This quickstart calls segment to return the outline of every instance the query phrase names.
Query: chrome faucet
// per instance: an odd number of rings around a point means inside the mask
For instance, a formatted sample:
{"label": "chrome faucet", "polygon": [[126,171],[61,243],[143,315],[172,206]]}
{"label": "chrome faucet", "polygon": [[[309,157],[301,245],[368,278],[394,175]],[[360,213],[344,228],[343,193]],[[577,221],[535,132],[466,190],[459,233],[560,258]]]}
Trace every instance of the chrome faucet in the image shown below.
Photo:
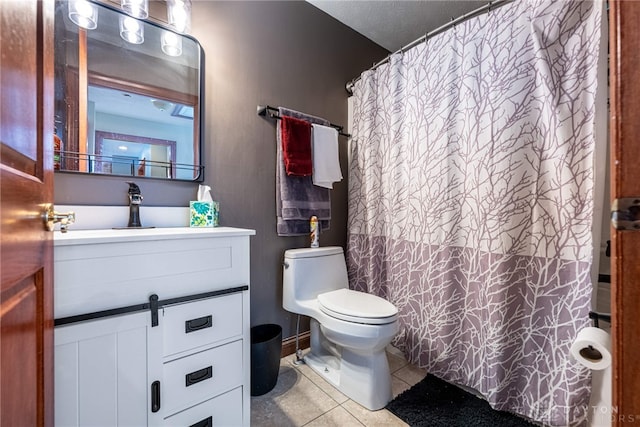
{"label": "chrome faucet", "polygon": [[133,182],[126,182],[129,186],[128,194],[130,203],[130,212],[129,216],[128,227],[142,227],[140,219],[139,209],[143,198],[141,194],[140,188]]}

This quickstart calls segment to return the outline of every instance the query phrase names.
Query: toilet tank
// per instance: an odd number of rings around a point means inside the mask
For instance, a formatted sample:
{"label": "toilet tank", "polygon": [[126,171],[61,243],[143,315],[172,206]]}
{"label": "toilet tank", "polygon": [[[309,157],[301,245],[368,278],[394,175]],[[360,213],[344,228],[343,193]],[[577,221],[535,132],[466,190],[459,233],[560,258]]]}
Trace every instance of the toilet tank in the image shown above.
{"label": "toilet tank", "polygon": [[343,288],[348,288],[348,280],[345,260],[342,248],[337,246],[329,247],[293,249],[285,251],[283,273],[283,308],[289,311],[299,313],[299,302],[316,298],[318,294]]}

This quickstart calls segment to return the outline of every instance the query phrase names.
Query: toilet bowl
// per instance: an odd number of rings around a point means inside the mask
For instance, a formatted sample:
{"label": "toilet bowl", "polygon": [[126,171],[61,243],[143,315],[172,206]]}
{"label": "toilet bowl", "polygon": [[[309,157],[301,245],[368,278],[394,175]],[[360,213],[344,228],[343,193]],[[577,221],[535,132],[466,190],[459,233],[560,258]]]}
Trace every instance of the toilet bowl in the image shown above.
{"label": "toilet bowl", "polygon": [[391,378],[385,349],[397,332],[397,308],[389,302],[377,296],[348,289],[348,279],[342,247],[324,247],[286,250],[284,258],[283,283],[283,306],[287,311],[311,317],[310,350],[304,358],[305,363],[350,398],[370,410],[382,409],[391,399]]}

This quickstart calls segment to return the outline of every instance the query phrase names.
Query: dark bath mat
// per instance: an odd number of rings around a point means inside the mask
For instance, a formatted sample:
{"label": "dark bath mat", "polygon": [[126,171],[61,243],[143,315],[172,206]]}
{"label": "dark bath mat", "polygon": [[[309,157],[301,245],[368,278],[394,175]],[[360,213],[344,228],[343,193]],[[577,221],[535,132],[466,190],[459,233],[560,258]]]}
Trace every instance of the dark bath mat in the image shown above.
{"label": "dark bath mat", "polygon": [[473,395],[432,375],[427,375],[423,380],[391,401],[386,408],[412,427],[515,427],[524,426],[528,427],[536,425],[507,412],[493,410],[488,402]]}

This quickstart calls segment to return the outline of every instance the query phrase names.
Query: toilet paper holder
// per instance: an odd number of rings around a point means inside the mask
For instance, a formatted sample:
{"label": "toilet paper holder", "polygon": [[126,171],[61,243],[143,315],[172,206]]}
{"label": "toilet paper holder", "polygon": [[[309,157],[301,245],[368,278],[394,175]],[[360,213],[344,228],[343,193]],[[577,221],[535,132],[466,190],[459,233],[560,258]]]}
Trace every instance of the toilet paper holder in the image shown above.
{"label": "toilet paper holder", "polygon": [[595,327],[599,327],[599,320],[605,321],[611,323],[611,315],[609,314],[596,312],[594,311],[590,311],[589,314],[589,318],[593,320],[593,326]]}

